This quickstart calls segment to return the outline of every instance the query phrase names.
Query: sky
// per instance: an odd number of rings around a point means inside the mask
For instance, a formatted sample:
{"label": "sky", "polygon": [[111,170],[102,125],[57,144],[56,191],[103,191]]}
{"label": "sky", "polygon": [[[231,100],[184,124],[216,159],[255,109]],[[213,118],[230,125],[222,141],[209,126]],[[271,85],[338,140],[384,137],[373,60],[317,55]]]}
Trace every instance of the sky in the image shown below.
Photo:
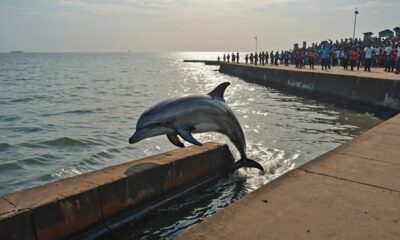
{"label": "sky", "polygon": [[29,52],[125,52],[129,50],[137,52],[180,51],[255,51],[255,37],[257,36],[258,49],[272,50],[291,49],[295,42],[318,42],[329,39],[339,39],[353,36],[354,11],[357,6],[359,13],[357,17],[356,37],[362,37],[362,33],[370,31],[376,34],[381,30],[393,28],[400,25],[400,0],[0,0],[0,52],[7,52],[13,50],[23,50]]}

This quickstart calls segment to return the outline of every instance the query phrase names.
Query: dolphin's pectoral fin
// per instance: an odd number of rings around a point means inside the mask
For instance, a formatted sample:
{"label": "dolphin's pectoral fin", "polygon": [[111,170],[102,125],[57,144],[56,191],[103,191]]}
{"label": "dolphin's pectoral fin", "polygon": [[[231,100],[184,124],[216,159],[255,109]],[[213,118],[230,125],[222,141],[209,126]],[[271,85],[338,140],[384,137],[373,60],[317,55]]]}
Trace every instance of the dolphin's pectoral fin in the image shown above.
{"label": "dolphin's pectoral fin", "polygon": [[184,146],[185,145],[181,142],[176,134],[167,134],[167,136],[170,142],[176,146],[183,148]]}
{"label": "dolphin's pectoral fin", "polygon": [[226,89],[230,84],[230,82],[226,82],[219,84],[217,87],[208,94],[209,95],[212,97],[216,98],[222,101],[226,101],[224,99],[224,93]]}
{"label": "dolphin's pectoral fin", "polygon": [[180,136],[186,141],[198,146],[202,146],[202,143],[198,142],[192,135],[188,130],[184,129],[178,129],[178,131],[177,131]]}

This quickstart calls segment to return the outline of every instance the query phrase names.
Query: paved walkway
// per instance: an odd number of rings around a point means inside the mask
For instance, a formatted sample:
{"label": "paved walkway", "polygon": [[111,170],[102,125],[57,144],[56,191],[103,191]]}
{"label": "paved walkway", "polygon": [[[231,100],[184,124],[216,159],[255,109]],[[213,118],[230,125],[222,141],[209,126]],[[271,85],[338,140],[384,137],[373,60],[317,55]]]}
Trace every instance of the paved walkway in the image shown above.
{"label": "paved walkway", "polygon": [[400,114],[351,141],[282,176],[232,204],[201,223],[196,225],[176,239],[318,239],[400,239]]}
{"label": "paved walkway", "polygon": [[[355,70],[354,71],[348,70],[343,70],[343,67],[331,67],[331,69],[323,70],[321,70],[321,66],[319,65],[315,66],[315,70],[310,70],[308,65],[305,69],[300,69],[296,68],[292,64],[287,67],[283,65],[277,65],[279,66],[272,65],[268,64],[270,65],[257,65],[257,67],[263,67],[275,69],[284,69],[296,71],[317,72],[325,73],[330,74],[344,75],[355,76],[375,78],[384,79],[396,80],[400,80],[400,75],[390,72],[386,72],[385,73],[384,68],[371,68],[371,72],[366,72],[365,73],[364,68],[360,68],[360,70],[359,71]],[[244,63],[238,63],[241,65],[247,65]],[[246,64],[249,66],[256,66],[254,65]],[[235,63],[230,63],[233,64],[237,64]]]}

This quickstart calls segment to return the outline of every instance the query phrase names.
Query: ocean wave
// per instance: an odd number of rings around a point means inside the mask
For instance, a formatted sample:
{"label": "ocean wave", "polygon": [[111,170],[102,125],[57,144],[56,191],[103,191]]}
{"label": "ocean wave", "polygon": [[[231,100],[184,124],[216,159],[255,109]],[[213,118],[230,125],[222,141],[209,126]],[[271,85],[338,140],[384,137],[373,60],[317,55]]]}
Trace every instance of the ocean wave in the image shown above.
{"label": "ocean wave", "polygon": [[92,113],[97,112],[103,110],[102,108],[97,108],[93,109],[81,109],[66,111],[61,114],[81,114]]}
{"label": "ocean wave", "polygon": [[0,173],[1,175],[5,174],[10,171],[14,171],[18,169],[22,169],[20,168],[22,167],[15,162],[8,162],[6,163],[1,163],[0,166]]}
{"label": "ocean wave", "polygon": [[63,147],[70,147],[81,146],[85,146],[86,144],[84,142],[67,137],[61,137],[63,138],[58,138],[54,140],[52,140],[41,142],[41,144],[48,145],[48,146]]}
{"label": "ocean wave", "polygon": [[16,99],[10,100],[10,102],[15,103],[24,102],[28,102],[32,100],[32,98],[20,98]]}
{"label": "ocean wave", "polygon": [[0,143],[0,152],[5,151],[12,147],[10,144],[6,143]]}
{"label": "ocean wave", "polygon": [[112,159],[116,157],[107,150],[108,149],[103,149],[102,151],[91,156],[94,159]]}
{"label": "ocean wave", "polygon": [[83,114],[96,113],[100,111],[101,111],[105,110],[101,108],[96,108],[92,109],[79,109],[66,111],[62,112],[57,112],[45,113],[38,115],[43,117],[56,116],[66,114]]}
{"label": "ocean wave", "polygon": [[9,122],[15,121],[21,119],[21,117],[17,116],[0,116],[0,120],[3,120]]}
{"label": "ocean wave", "polygon": [[39,132],[45,129],[38,127],[17,127],[12,129],[17,132],[32,133]]}
{"label": "ocean wave", "polygon": [[26,168],[24,169],[31,169],[33,165],[34,166],[42,166],[53,160],[56,157],[50,154],[40,154],[42,155],[21,159],[10,162],[0,163],[0,174],[2,171],[9,170],[13,170]]}

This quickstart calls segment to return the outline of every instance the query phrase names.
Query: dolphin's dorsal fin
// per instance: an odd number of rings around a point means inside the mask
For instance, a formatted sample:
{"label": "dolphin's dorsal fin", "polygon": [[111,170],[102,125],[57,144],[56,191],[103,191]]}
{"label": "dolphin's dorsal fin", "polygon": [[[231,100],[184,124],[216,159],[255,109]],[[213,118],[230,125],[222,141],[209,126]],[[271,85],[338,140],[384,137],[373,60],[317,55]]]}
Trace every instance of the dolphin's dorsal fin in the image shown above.
{"label": "dolphin's dorsal fin", "polygon": [[226,82],[219,84],[217,87],[208,94],[209,95],[212,97],[219,99],[217,100],[225,101],[224,98],[224,93],[226,89],[230,84],[230,82]]}

